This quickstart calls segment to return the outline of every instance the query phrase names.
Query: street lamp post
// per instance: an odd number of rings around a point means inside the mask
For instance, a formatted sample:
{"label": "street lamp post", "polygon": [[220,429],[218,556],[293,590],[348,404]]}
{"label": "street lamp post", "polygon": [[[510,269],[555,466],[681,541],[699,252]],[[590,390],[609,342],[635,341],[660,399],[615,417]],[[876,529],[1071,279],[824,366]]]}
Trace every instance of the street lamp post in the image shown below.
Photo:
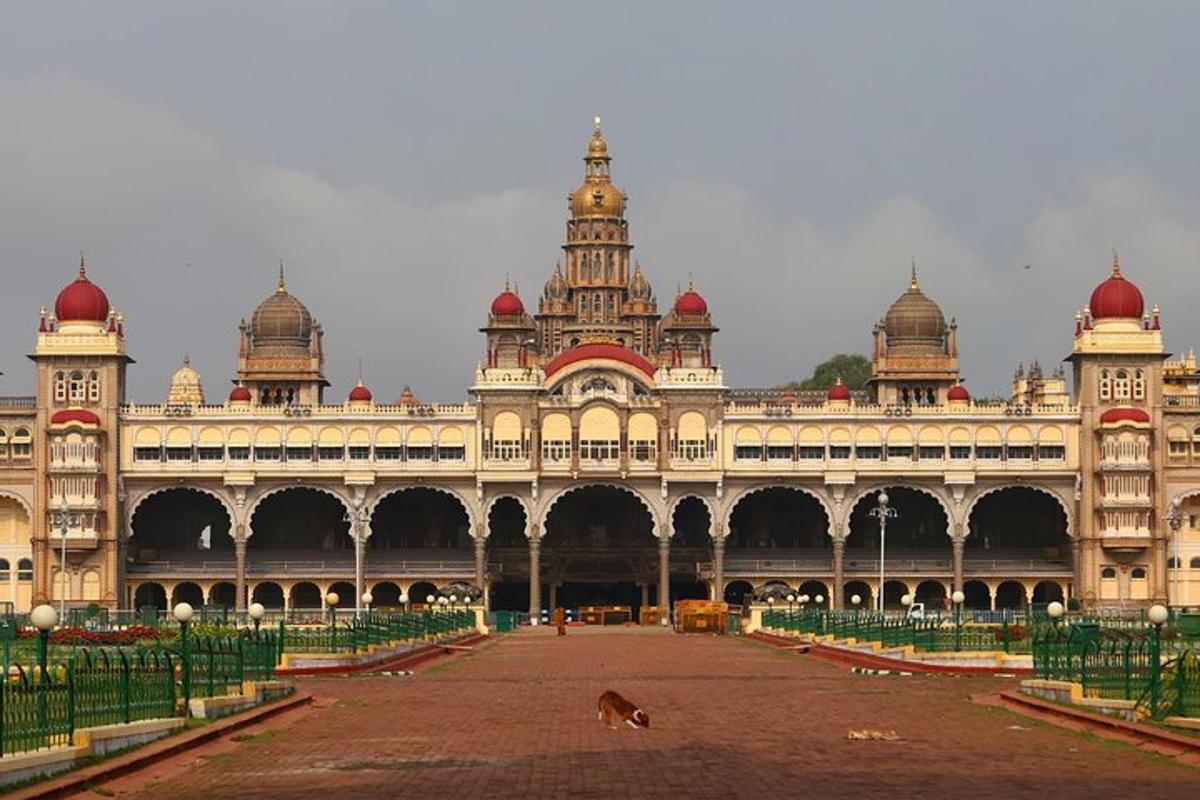
{"label": "street lamp post", "polygon": [[1047,605],[1047,614],[1050,618],[1054,627],[1053,650],[1053,658],[1051,652],[1046,652],[1044,659],[1044,672],[1043,677],[1047,679],[1054,677],[1051,666],[1057,663],[1057,656],[1062,643],[1060,623],[1065,611],[1063,604],[1057,601],[1053,601]]}
{"label": "street lamp post", "polygon": [[402,590],[398,599],[399,603],[400,603],[403,610],[407,613],[409,610],[409,597],[406,591]]}
{"label": "street lamp post", "polygon": [[248,609],[248,614],[254,624],[255,642],[259,641],[260,637],[260,627],[261,621],[265,613],[265,608],[261,603],[253,602]]}
{"label": "street lamp post", "polygon": [[59,616],[52,605],[42,604],[33,609],[30,615],[30,621],[38,630],[38,665],[39,669],[38,684],[38,711],[40,727],[45,730],[48,716],[47,695],[49,690],[47,666],[48,658],[48,643],[51,630],[59,623]]}
{"label": "street lamp post", "polygon": [[173,615],[180,626],[180,642],[182,674],[181,678],[182,690],[184,701],[184,718],[190,713],[191,685],[191,658],[189,634],[189,623],[193,616],[194,611],[191,605],[182,601],[173,608]]}
{"label": "street lamp post", "polygon": [[1173,587],[1169,604],[1178,605],[1184,604],[1180,589],[1180,530],[1182,526],[1183,516],[1181,512],[1182,498],[1177,496],[1173,498],[1165,515],[1165,519],[1172,533],[1172,542],[1174,554]]}
{"label": "street lamp post", "polygon": [[1151,665],[1152,669],[1150,693],[1150,707],[1151,715],[1157,717],[1161,682],[1161,627],[1169,619],[1169,613],[1166,607],[1155,603],[1148,611],[1148,618],[1153,626],[1153,634],[1151,640]]}
{"label": "street lamp post", "polygon": [[880,491],[877,497],[877,507],[869,510],[868,514],[878,519],[880,527],[880,571],[879,576],[878,611],[882,614],[884,607],[883,601],[884,593],[885,565],[885,548],[887,520],[897,518],[898,512],[888,505],[889,499],[886,491]]}
{"label": "street lamp post", "polygon": [[965,600],[965,595],[961,590],[957,590],[952,593],[951,599],[955,607],[955,651],[961,651],[961,641],[962,619],[961,615],[962,609],[962,605]]}
{"label": "street lamp post", "polygon": [[67,533],[69,528],[80,524],[81,520],[80,515],[71,513],[69,505],[64,497],[57,511],[51,513],[53,525],[57,527],[61,538],[61,556],[60,561],[61,583],[61,591],[59,617],[65,625],[66,615],[66,600],[69,589],[67,567]]}

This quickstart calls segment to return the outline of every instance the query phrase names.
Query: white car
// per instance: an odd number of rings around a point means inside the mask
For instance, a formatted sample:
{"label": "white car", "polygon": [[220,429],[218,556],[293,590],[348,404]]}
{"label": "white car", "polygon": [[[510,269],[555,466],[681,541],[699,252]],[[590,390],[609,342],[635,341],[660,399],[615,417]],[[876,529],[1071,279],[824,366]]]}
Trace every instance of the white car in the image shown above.
{"label": "white car", "polygon": [[908,608],[907,618],[911,619],[922,620],[924,617],[925,608],[923,603],[917,603],[913,602]]}

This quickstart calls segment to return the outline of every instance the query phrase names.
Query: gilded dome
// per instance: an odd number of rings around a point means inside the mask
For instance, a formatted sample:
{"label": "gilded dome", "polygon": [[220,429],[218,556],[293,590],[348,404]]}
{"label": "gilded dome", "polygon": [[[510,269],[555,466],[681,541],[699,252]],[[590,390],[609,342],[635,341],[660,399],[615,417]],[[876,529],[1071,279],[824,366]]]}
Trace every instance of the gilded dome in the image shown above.
{"label": "gilded dome", "polygon": [[307,354],[310,346],[313,324],[312,316],[306,306],[287,291],[281,265],[277,290],[260,304],[253,313],[250,326],[253,345],[257,351],[269,350],[276,353]]}
{"label": "gilded dome", "polygon": [[941,308],[919,289],[914,265],[909,289],[892,304],[885,315],[884,324],[888,347],[892,349],[898,348],[902,351],[941,353],[944,347],[946,324]]}
{"label": "gilded dome", "polygon": [[569,207],[573,218],[623,218],[627,198],[624,192],[612,184],[609,168],[610,157],[608,153],[607,145],[601,131],[600,118],[596,117],[592,136],[584,158],[586,166],[584,183],[569,195]]}

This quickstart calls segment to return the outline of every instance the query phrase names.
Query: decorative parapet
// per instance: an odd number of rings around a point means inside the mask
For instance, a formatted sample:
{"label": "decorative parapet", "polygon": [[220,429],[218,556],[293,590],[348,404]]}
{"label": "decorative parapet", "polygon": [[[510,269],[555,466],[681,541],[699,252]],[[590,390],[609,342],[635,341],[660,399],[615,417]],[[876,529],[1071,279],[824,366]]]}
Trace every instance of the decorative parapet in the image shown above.
{"label": "decorative parapet", "polygon": [[175,419],[181,417],[192,418],[202,421],[235,418],[241,420],[253,418],[278,422],[305,418],[332,419],[373,417],[382,421],[415,417],[432,418],[475,419],[477,409],[472,403],[449,404],[442,403],[409,405],[405,404],[375,404],[356,406],[348,402],[343,404],[325,405],[261,406],[246,404],[184,406],[161,404],[127,404],[121,408],[121,420],[144,422]]}
{"label": "decorative parapet", "polygon": [[784,404],[780,403],[731,401],[725,404],[725,418],[737,416],[761,417],[835,417],[843,419],[855,417],[874,418],[989,418],[995,420],[1033,417],[1079,419],[1081,409],[1076,405],[1017,405],[993,403],[891,406],[874,404],[850,404],[841,406],[829,404]]}
{"label": "decorative parapet", "polygon": [[680,388],[691,389],[725,390],[723,371],[719,365],[715,367],[659,367],[655,373],[655,383],[659,389],[676,389]]}
{"label": "decorative parapet", "polygon": [[540,388],[546,376],[540,367],[489,367],[477,366],[474,383],[471,388],[471,392],[510,389],[520,389],[524,390]]}

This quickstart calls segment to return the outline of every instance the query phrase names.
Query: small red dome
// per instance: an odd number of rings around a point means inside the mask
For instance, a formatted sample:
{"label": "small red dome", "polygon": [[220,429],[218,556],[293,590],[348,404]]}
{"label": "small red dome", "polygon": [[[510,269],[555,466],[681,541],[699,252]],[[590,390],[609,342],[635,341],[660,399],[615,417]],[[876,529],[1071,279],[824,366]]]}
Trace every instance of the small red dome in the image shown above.
{"label": "small red dome", "polygon": [[1143,315],[1145,306],[1142,294],[1136,285],[1125,278],[1121,273],[1119,264],[1115,255],[1114,257],[1111,276],[1096,287],[1091,296],[1089,306],[1092,317],[1096,319],[1115,318],[1133,318],[1140,319]]}
{"label": "small red dome", "polygon": [[244,386],[239,384],[232,389],[229,395],[229,402],[250,402],[252,399],[251,391]]}
{"label": "small red dome", "polygon": [[970,395],[967,389],[960,384],[955,384],[948,390],[947,397],[948,401],[957,401],[966,402],[970,400]]}
{"label": "small red dome", "polygon": [[828,389],[827,399],[831,401],[847,401],[851,400],[851,393],[848,387],[838,378],[836,383]]}
{"label": "small red dome", "polygon": [[708,311],[707,304],[703,297],[693,289],[689,289],[677,297],[674,306],[674,310],[677,315],[705,315]]}
{"label": "small red dome", "polygon": [[506,288],[493,301],[491,305],[491,313],[495,316],[517,316],[522,315],[526,312],[523,303],[515,293]]}
{"label": "small red dome", "polygon": [[88,425],[100,425],[100,418],[94,413],[84,409],[65,409],[54,413],[50,421],[52,425],[64,425],[72,423],[78,423]]}
{"label": "small red dome", "polygon": [[373,396],[370,391],[360,380],[358,384],[349,391],[348,400],[351,402],[370,402]]}
{"label": "small red dome", "polygon": [[1114,424],[1124,422],[1129,422],[1143,424],[1147,424],[1151,421],[1149,415],[1144,409],[1129,407],[1109,409],[1102,414],[1100,420],[1102,424]]}
{"label": "small red dome", "polygon": [[86,273],[86,265],[81,258],[78,277],[59,292],[55,304],[55,313],[59,321],[86,321],[103,322],[108,318],[110,306],[106,294],[100,287],[89,280]]}

